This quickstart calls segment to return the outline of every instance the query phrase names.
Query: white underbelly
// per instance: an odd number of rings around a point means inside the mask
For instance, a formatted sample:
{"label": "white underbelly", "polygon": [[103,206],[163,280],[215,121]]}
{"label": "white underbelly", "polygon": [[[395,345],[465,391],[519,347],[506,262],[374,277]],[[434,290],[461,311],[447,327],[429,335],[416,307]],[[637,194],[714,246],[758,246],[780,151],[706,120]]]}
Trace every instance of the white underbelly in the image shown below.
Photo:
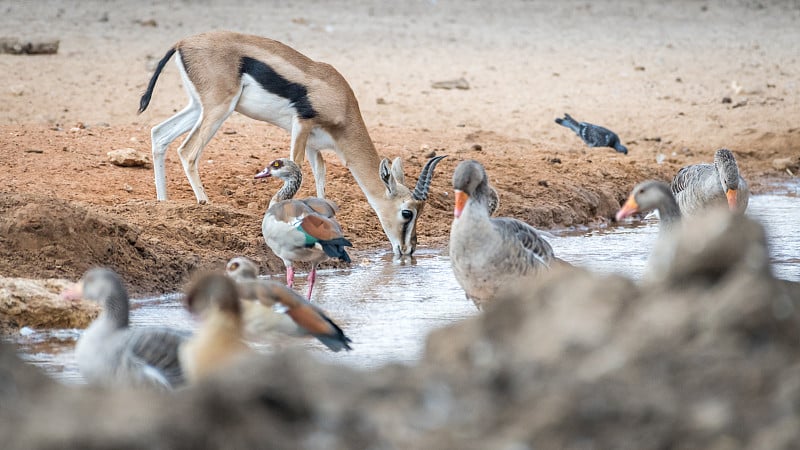
{"label": "white underbelly", "polygon": [[273,124],[286,130],[290,131],[292,127],[292,120],[297,114],[296,110],[288,99],[271,93],[261,87],[259,83],[248,74],[242,74],[242,81],[243,89],[235,110],[251,118]]}

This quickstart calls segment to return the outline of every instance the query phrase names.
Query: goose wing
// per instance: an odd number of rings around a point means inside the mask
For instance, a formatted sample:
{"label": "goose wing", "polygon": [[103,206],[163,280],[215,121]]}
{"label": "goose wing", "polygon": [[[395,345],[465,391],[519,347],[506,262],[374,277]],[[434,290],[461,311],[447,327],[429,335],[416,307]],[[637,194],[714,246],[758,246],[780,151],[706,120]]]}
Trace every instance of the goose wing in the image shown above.
{"label": "goose wing", "polygon": [[710,175],[712,175],[715,170],[714,166],[709,164],[696,164],[681,168],[672,180],[671,187],[672,192],[675,196],[680,193],[694,188],[700,186],[704,179]]}
{"label": "goose wing", "polygon": [[132,377],[136,382],[144,385],[159,386],[169,389],[179,386],[185,382],[179,359],[179,347],[188,337],[188,333],[184,334],[165,328],[143,328],[131,330],[125,343],[120,368]]}
{"label": "goose wing", "polygon": [[303,333],[313,336],[334,352],[352,349],[349,345],[351,341],[337,324],[330,319],[323,310],[309,302],[293,290],[282,284],[266,280],[249,280],[238,284],[239,293],[244,298],[252,298],[267,306],[279,304],[285,309],[285,313]]}
{"label": "goose wing", "polygon": [[549,267],[554,258],[554,253],[552,248],[549,243],[540,236],[536,229],[525,223],[516,219],[506,217],[492,219],[493,224],[511,241],[516,243],[526,250],[529,261],[534,264],[540,264]]}
{"label": "goose wing", "polygon": [[317,197],[309,197],[302,200],[301,201],[318,214],[325,217],[330,218],[334,217],[337,212],[339,208],[336,204],[329,200]]}

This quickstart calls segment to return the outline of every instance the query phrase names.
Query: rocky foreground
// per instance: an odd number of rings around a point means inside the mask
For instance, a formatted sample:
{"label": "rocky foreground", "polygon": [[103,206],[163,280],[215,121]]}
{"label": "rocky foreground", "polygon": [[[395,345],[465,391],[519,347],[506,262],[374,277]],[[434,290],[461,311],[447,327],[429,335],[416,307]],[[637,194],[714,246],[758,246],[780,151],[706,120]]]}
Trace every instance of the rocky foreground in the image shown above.
{"label": "rocky foreground", "polygon": [[4,448],[363,448],[716,448],[795,448],[800,439],[800,285],[775,279],[769,269],[763,228],[744,217],[714,216],[713,221],[692,227],[693,233],[680,235],[673,254],[663,260],[649,283],[638,284],[619,276],[598,275],[579,269],[564,269],[548,274],[522,296],[500,300],[480,315],[431,334],[424,359],[416,367],[392,366],[369,372],[320,363],[303,351],[280,353],[253,360],[200,385],[167,395],[148,392],[110,392],[91,388],[62,386],[17,358],[11,345],[0,345],[0,431]]}

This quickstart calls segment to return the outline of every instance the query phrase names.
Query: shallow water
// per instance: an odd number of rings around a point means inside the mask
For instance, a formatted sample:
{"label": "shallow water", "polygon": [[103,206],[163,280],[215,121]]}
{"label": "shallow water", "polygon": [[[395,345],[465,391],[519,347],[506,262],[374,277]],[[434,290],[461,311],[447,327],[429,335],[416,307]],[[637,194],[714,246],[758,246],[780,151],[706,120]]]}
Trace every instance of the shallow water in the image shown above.
{"label": "shallow water", "polygon": [[[640,279],[645,270],[647,259],[658,235],[658,218],[654,218],[643,221],[636,221],[629,224],[599,229],[586,230],[581,232],[563,232],[548,239],[557,255],[571,263],[599,272],[620,274],[636,279]],[[761,195],[751,197],[747,212],[748,216],[760,222],[765,226],[775,277],[800,282],[800,196],[795,188],[788,188],[785,195]]]}
{"label": "shallow water", "polygon": [[[465,297],[452,274],[448,255],[441,249],[421,249],[412,262],[398,263],[387,253],[353,255],[356,263],[349,269],[319,271],[314,296],[315,303],[327,311],[353,341],[353,352],[331,353],[315,340],[274,336],[253,346],[265,352],[290,346],[306,346],[322,359],[362,368],[376,367],[388,363],[413,363],[424,351],[425,338],[430,331],[476,314],[477,310]],[[560,231],[548,238],[558,256],[575,265],[606,273],[617,273],[636,279],[641,277],[650,250],[657,235],[658,224],[656,219],[597,230]],[[800,199],[795,188],[789,188],[788,195],[763,195],[752,197],[747,213],[766,225],[775,275],[782,278],[800,282]],[[47,332],[33,332],[13,339],[21,345],[25,359],[42,367],[58,379],[70,383],[82,382],[73,358],[72,349],[81,330],[56,330]],[[194,321],[180,304],[176,295],[132,300],[131,325],[165,325],[188,330],[194,328]],[[305,289],[305,278],[299,275],[296,279],[298,289]],[[282,282],[283,275],[272,277]]]}

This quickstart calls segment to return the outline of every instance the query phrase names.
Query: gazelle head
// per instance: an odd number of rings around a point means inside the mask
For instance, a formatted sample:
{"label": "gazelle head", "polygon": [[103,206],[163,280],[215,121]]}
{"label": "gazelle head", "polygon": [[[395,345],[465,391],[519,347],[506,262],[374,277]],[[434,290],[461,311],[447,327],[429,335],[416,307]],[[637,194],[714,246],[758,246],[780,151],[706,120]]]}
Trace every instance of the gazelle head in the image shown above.
{"label": "gazelle head", "polygon": [[380,166],[380,176],[386,189],[384,198],[380,199],[380,205],[374,205],[385,234],[389,239],[395,256],[411,256],[415,250],[417,242],[416,224],[428,197],[428,192],[435,167],[444,156],[437,156],[428,160],[421,172],[417,183],[413,190],[406,187],[401,157],[397,157],[390,165],[387,157],[383,159]]}

